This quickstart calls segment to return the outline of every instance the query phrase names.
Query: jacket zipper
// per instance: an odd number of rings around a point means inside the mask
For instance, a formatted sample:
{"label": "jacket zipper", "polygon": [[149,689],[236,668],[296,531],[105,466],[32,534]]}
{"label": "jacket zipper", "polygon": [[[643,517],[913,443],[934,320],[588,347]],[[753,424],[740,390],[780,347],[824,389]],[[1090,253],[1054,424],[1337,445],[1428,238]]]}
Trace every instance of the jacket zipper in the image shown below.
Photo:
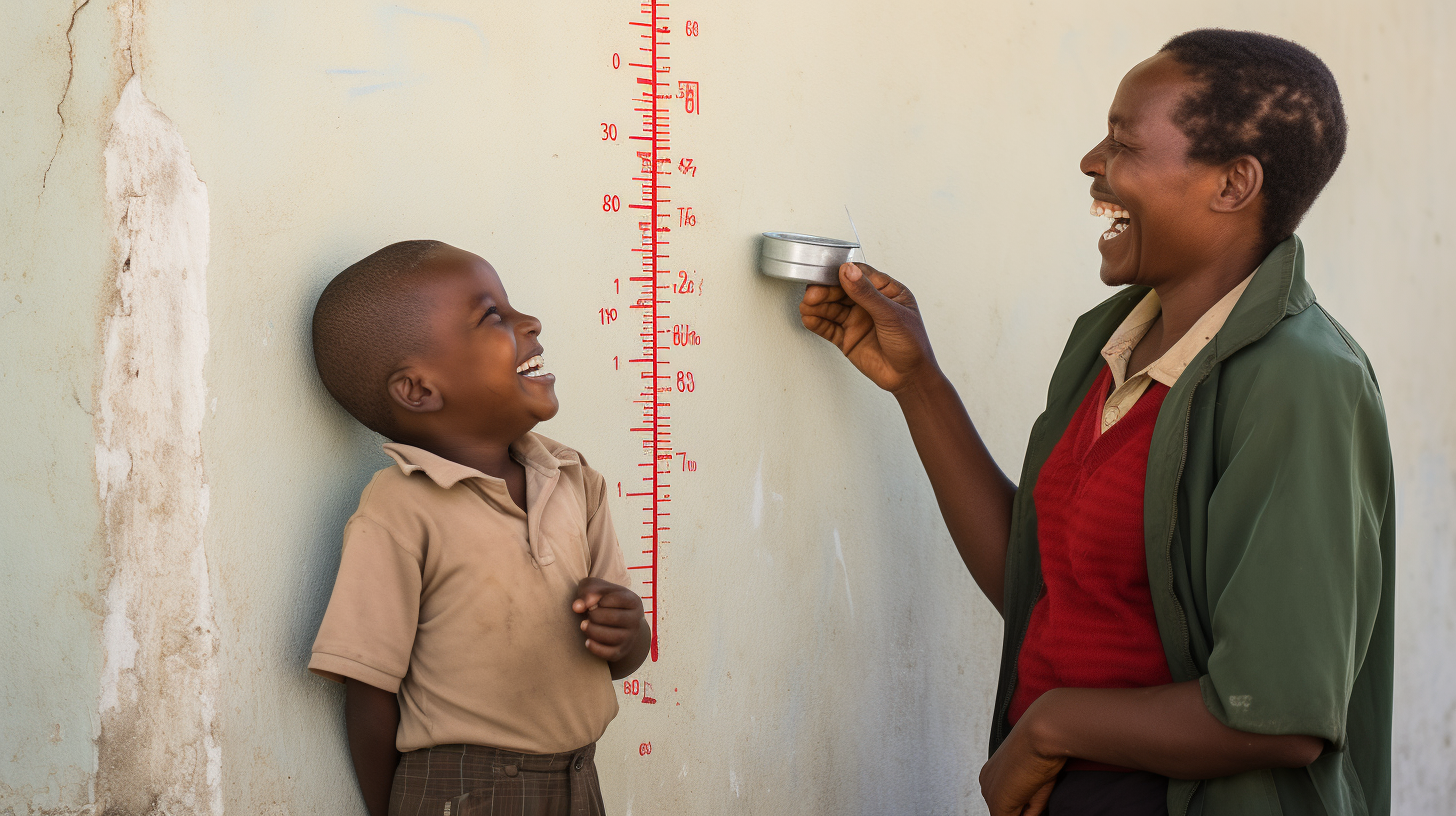
{"label": "jacket zipper", "polygon": [[[1190,389],[1184,429],[1182,436],[1182,450],[1173,485],[1173,495],[1169,527],[1167,533],[1164,556],[1166,565],[1168,586],[1182,636],[1182,656],[1185,662],[1185,669],[1191,667],[1196,671],[1196,666],[1191,656],[1190,635],[1186,612],[1176,594],[1172,589],[1174,580],[1171,552],[1178,516],[1177,496],[1182,476],[1186,467],[1194,392],[1208,376],[1212,365],[1206,365]],[[1186,814],[1192,798],[1202,783],[1198,782],[1190,789],[1178,808],[1177,814]]]}
{"label": "jacket zipper", "polygon": [[1033,595],[1033,600],[1024,618],[1016,644],[1017,661],[1013,662],[1008,679],[1008,686],[1010,690],[1002,704],[997,709],[994,731],[998,744],[1005,739],[1006,734],[1003,725],[1009,712],[1009,706],[1017,684],[1019,665],[1019,654],[1029,627],[1030,620],[1033,615],[1034,610],[1044,591],[1044,578],[1039,578],[1036,588]]}

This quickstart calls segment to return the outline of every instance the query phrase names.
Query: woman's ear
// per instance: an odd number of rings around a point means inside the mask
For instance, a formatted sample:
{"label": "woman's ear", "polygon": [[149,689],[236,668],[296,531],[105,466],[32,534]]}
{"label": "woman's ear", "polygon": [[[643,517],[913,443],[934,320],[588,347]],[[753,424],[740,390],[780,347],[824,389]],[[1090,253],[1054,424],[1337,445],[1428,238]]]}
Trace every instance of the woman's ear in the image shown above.
{"label": "woman's ear", "polygon": [[1211,204],[1212,209],[1217,212],[1231,213],[1244,209],[1254,201],[1262,190],[1263,176],[1262,164],[1253,155],[1243,155],[1226,164],[1220,176],[1220,186]]}
{"label": "woman's ear", "polygon": [[395,372],[388,381],[387,388],[391,401],[407,411],[414,413],[428,413],[441,410],[444,406],[443,397],[439,391],[420,370],[412,366],[408,366]]}

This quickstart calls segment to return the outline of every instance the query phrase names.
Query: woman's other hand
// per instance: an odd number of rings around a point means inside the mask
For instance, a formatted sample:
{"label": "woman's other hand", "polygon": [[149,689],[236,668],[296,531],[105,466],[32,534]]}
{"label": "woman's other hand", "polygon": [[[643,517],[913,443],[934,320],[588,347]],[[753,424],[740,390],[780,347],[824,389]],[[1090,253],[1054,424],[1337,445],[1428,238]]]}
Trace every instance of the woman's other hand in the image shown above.
{"label": "woman's other hand", "polygon": [[1044,813],[1058,774],[1066,763],[1066,758],[1037,747],[1030,733],[1033,727],[1025,715],[983,767],[979,776],[982,794],[992,816],[1034,816]]}
{"label": "woman's other hand", "polygon": [[882,389],[895,393],[905,390],[936,369],[934,355],[913,295],[903,284],[865,264],[846,263],[839,268],[840,286],[809,285],[800,304],[801,319],[804,326],[837,346],[856,368]]}

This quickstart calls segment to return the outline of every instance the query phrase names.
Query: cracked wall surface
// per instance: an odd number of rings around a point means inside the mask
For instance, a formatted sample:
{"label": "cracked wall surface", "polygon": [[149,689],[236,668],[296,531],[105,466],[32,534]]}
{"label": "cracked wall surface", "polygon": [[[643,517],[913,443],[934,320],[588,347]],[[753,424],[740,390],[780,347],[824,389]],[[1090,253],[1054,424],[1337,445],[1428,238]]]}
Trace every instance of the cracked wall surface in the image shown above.
{"label": "cracked wall surface", "polygon": [[[632,81],[609,57],[630,48],[632,3],[381,2],[0,0],[0,402],[0,808],[7,814],[359,814],[337,687],[303,670],[337,565],[339,532],[381,453],[320,389],[309,355],[308,314],[322,285],[342,267],[390,240],[433,236],[482,253],[498,267],[515,303],[541,318],[564,409],[543,431],[582,449],[597,468],[620,479],[637,467],[613,332],[596,318],[630,259],[633,224],[601,212],[600,196],[629,184],[631,148],[599,139],[601,120],[626,128]],[[1351,116],[1350,154],[1302,229],[1315,291],[1372,355],[1390,412],[1400,494],[1396,813],[1444,815],[1455,798],[1456,578],[1456,381],[1442,350],[1453,348],[1456,158],[1443,146],[1456,120],[1456,10],[1439,0],[1388,3],[1222,0],[1145,6],[1134,19],[1068,0],[1022,4],[683,1],[673,13],[701,19],[701,37],[673,44],[673,72],[704,83],[704,115],[673,120],[675,143],[703,169],[673,190],[700,213],[697,229],[674,231],[674,251],[712,281],[688,320],[705,344],[689,351],[702,391],[678,414],[701,478],[676,486],[663,660],[643,670],[659,705],[628,697],[597,753],[611,813],[984,813],[977,790],[1001,624],[956,559],[894,407],[797,326],[792,294],[752,273],[750,237],[769,228],[840,234],[848,202],[875,262],[915,286],[944,365],[1001,464],[1013,473],[1073,317],[1104,297],[1078,159],[1102,134],[1107,105],[1122,73],[1174,33],[1203,24],[1261,28],[1307,43],[1332,64]],[[625,543],[635,510],[612,498]]]}

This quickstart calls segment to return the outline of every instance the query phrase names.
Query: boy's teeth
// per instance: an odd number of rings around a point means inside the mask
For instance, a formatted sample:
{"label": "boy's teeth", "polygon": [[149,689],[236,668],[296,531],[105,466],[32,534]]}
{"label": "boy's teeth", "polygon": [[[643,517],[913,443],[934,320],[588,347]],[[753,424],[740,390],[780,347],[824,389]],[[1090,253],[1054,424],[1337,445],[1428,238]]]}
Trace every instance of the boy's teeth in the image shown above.
{"label": "boy's teeth", "polygon": [[1089,212],[1090,215],[1112,218],[1129,218],[1130,214],[1126,211],[1114,205],[1102,201],[1094,200],[1091,205]]}
{"label": "boy's teeth", "polygon": [[516,370],[518,374],[538,375],[545,372],[541,371],[532,372],[533,369],[540,369],[544,367],[544,358],[540,355],[536,355],[519,365]]}

